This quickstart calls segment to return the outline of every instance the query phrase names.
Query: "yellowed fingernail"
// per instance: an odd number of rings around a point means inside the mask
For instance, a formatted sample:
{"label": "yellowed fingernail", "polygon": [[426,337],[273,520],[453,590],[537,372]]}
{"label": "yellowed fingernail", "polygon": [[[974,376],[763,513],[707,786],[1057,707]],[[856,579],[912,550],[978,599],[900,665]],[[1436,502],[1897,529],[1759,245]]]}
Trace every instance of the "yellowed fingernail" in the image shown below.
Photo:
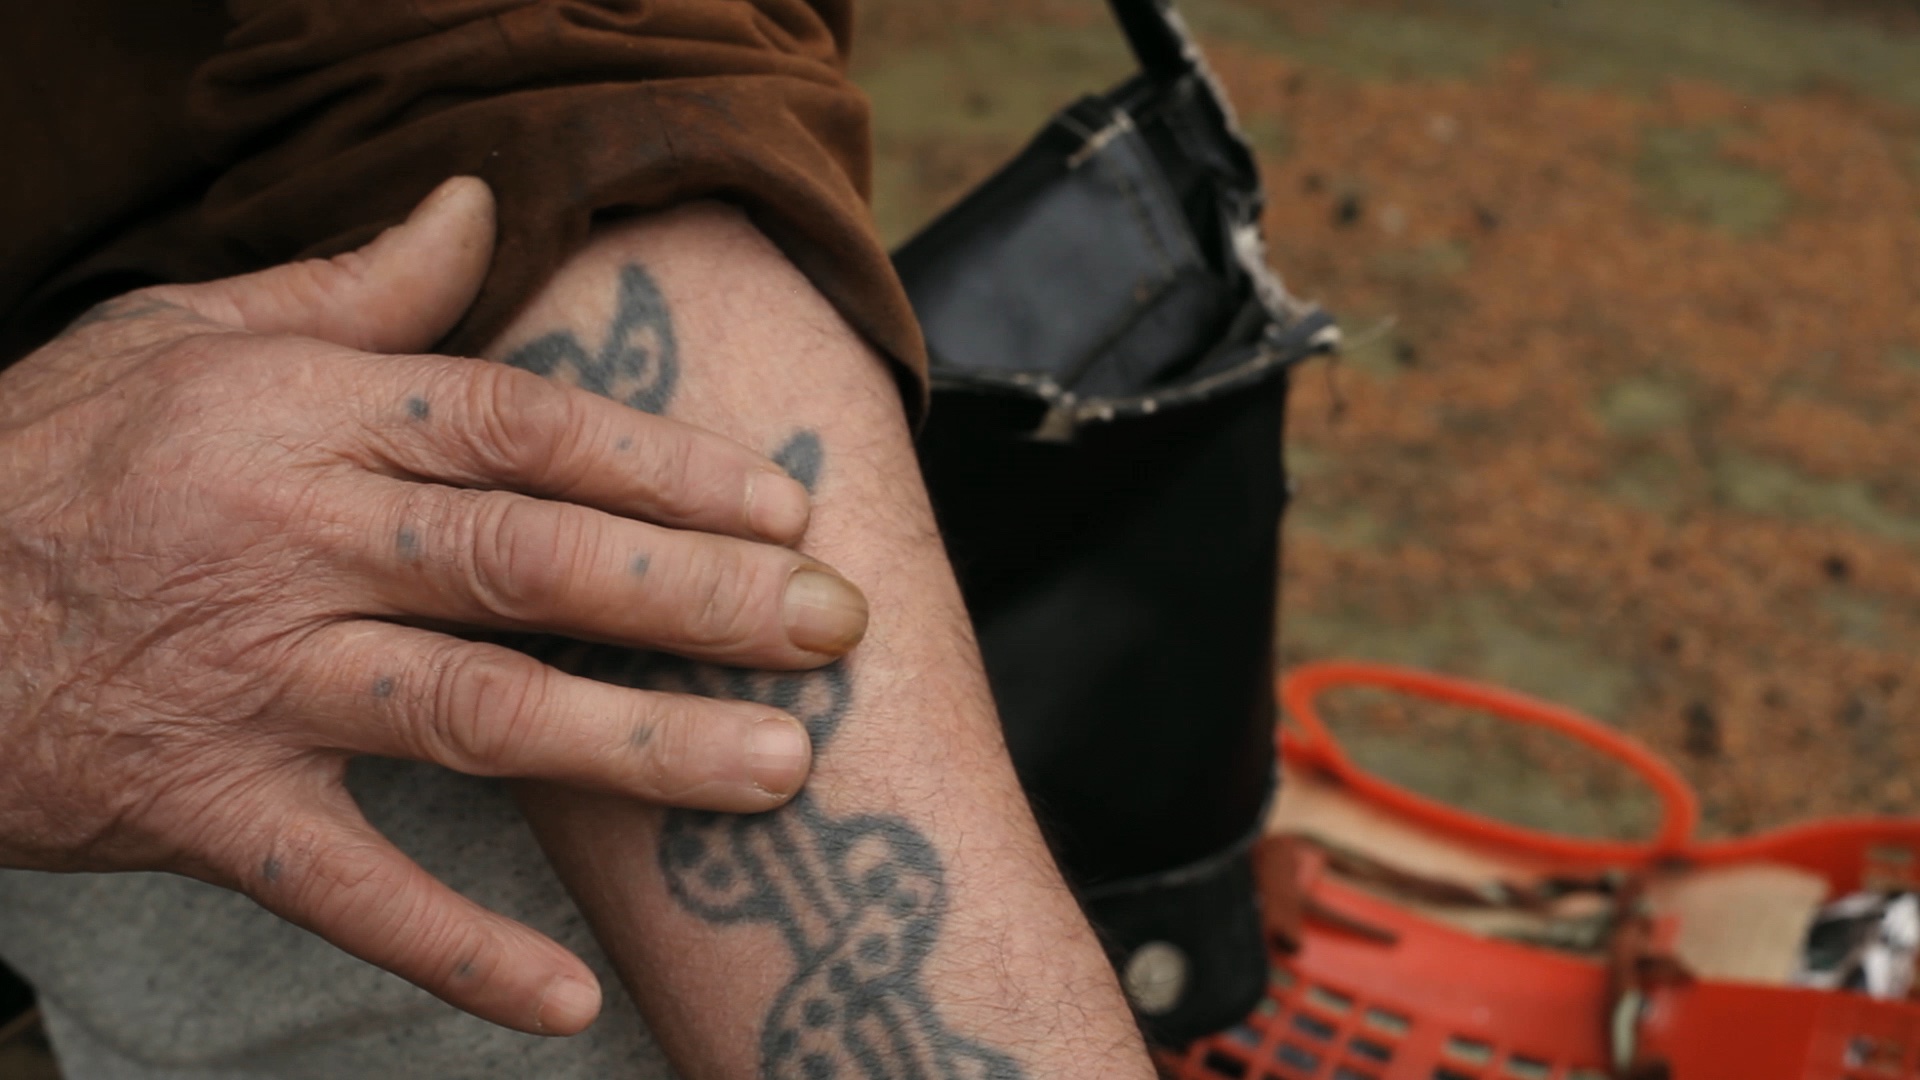
{"label": "yellowed fingernail", "polygon": [[543,995],[536,1012],[536,1025],[543,1034],[569,1035],[584,1029],[599,1014],[602,998],[601,990],[596,984],[564,976],[550,985]]}
{"label": "yellowed fingernail", "polygon": [[784,597],[785,626],[791,643],[804,650],[832,654],[843,653],[858,643],[864,635],[868,620],[868,606],[864,595],[845,579],[825,570],[804,568],[795,572],[789,580]]}
{"label": "yellowed fingernail", "polygon": [[784,796],[798,791],[809,772],[811,753],[810,739],[805,729],[795,720],[779,718],[768,718],[755,723],[749,732],[747,746],[747,761],[749,773],[756,786],[769,793]]}
{"label": "yellowed fingernail", "polygon": [[748,526],[757,535],[767,540],[783,543],[796,543],[805,533],[810,519],[811,497],[801,484],[784,474],[769,471],[749,473],[747,480],[745,499]]}

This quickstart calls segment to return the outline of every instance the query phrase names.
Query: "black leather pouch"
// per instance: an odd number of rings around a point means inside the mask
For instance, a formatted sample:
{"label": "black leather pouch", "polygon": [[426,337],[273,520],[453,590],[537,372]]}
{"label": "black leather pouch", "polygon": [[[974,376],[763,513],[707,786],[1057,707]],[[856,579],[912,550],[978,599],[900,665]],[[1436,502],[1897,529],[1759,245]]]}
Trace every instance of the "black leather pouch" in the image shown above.
{"label": "black leather pouch", "polygon": [[1015,764],[1063,866],[1085,901],[1151,1036],[1174,1044],[1238,1021],[1255,1003],[1267,978],[1249,853],[1273,788],[1271,661],[1280,518],[1286,497],[1280,437],[1289,367],[1337,340],[1328,317],[1289,296],[1264,263],[1258,174],[1220,93],[1174,14],[1153,0],[1111,0],[1144,70],[1107,94],[1083,99],[1056,117],[1017,158],[900,249],[894,256],[933,353],[934,401],[921,441],[922,462],[981,642]]}

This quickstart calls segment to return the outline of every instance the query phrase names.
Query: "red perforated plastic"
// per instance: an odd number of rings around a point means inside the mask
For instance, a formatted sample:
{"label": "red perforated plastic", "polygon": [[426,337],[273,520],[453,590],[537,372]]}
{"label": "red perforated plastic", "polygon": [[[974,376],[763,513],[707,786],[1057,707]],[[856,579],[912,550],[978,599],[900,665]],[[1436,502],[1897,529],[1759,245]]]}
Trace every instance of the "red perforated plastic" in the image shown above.
{"label": "red perforated plastic", "polygon": [[[1285,754],[1348,787],[1355,796],[1470,842],[1554,857],[1566,869],[1645,868],[1653,859],[1677,859],[1702,867],[1765,862],[1800,867],[1825,877],[1834,896],[1864,888],[1920,888],[1920,820],[1856,819],[1810,825],[1729,843],[1693,843],[1693,799],[1669,767],[1613,732],[1567,711],[1502,691],[1401,669],[1346,664],[1305,667],[1282,681],[1280,695],[1307,734],[1286,740]],[[1272,976],[1265,1000],[1240,1026],[1160,1059],[1164,1073],[1178,1080],[1608,1080],[1617,999],[1600,962],[1467,934],[1345,885],[1307,858],[1297,884],[1312,901],[1298,954],[1270,953]],[[1670,807],[1666,825],[1653,841],[1639,845],[1597,845],[1519,830],[1434,804],[1361,772],[1342,754],[1312,710],[1312,696],[1331,685],[1370,685],[1469,705],[1522,722],[1543,723],[1621,758],[1653,780]],[[1624,1015],[1639,1060],[1667,1062],[1673,1080],[1920,1080],[1920,1004],[1782,987],[1697,982],[1651,990],[1641,1007]]]}

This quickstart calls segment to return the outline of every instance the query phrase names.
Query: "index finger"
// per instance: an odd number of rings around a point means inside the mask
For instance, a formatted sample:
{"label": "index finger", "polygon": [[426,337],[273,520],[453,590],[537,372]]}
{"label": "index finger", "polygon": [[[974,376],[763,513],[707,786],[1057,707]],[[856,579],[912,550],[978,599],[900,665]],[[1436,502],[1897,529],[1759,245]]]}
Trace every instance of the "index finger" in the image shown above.
{"label": "index finger", "polygon": [[468,488],[496,488],[576,503],[662,525],[792,545],[805,533],[811,502],[805,488],[762,454],[722,436],[497,363],[444,357],[355,355],[350,366],[359,413],[347,449],[362,465],[397,474]]}

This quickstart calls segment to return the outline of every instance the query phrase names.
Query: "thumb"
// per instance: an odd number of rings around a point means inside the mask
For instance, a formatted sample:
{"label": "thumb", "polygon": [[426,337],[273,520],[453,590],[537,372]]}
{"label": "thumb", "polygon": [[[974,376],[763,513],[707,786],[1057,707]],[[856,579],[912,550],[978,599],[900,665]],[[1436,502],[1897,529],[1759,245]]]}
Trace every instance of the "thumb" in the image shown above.
{"label": "thumb", "polygon": [[449,330],[472,303],[491,261],[495,228],[495,204],[489,187],[476,177],[456,177],[443,182],[399,225],[388,229],[362,248],[327,259],[306,260],[196,286],[167,289],[168,297],[209,318],[263,334],[298,334],[370,352],[417,352],[426,350]]}

